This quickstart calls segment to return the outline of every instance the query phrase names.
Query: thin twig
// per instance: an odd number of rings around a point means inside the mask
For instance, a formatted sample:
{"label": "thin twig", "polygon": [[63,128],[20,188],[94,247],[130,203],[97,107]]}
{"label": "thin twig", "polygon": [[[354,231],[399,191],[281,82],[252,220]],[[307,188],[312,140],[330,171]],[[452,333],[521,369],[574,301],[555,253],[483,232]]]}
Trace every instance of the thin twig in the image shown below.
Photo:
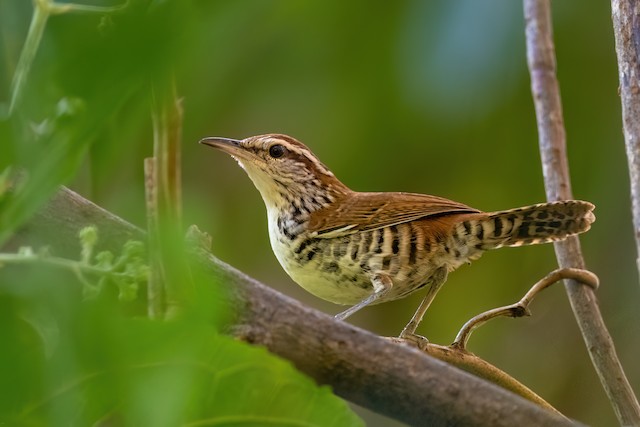
{"label": "thin twig", "polygon": [[521,317],[530,315],[529,306],[532,301],[541,291],[563,279],[574,279],[595,289],[598,287],[598,279],[596,275],[586,270],[567,268],[563,268],[555,270],[533,285],[529,291],[516,303],[492,309],[484,312],[474,317],[465,323],[458,333],[451,347],[464,351],[466,350],[466,346],[472,332],[490,320],[499,317]]}
{"label": "thin twig", "polygon": [[640,47],[640,40],[637,36],[640,32],[640,5],[637,1],[623,0],[612,0],[612,13],[616,50],[619,70],[620,92],[622,108],[622,118],[630,178],[633,221],[637,250],[637,266],[640,271],[640,59],[637,54]]}
{"label": "thin twig", "polygon": [[[572,194],[567,161],[565,134],[559,88],[556,76],[555,50],[552,38],[551,14],[549,0],[524,0],[524,11],[526,26],[527,59],[531,76],[531,84],[537,119],[540,149],[547,196],[548,201],[572,199]],[[614,344],[602,318],[593,289],[574,280],[565,280],[565,287],[575,316],[593,364],[607,394],[619,421],[623,425],[640,425],[640,406],[627,379],[615,350]],[[560,267],[585,268],[578,238],[574,236],[554,244],[558,261]]]}

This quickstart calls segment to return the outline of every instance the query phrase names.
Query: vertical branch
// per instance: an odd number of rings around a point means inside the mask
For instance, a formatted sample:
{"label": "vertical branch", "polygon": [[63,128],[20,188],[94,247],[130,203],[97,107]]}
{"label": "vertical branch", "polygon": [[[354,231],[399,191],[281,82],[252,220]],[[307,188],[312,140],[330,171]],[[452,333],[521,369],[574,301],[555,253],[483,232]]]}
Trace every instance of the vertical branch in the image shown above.
{"label": "vertical branch", "polygon": [[640,271],[640,60],[638,56],[640,47],[640,3],[630,0],[612,0],[612,16],[617,57],[619,69],[620,92],[622,107],[622,118],[630,178],[633,220],[637,250],[637,266]]}
{"label": "vertical branch", "polygon": [[149,309],[151,314],[162,308],[165,315],[177,309],[187,289],[178,289],[176,285],[188,283],[186,264],[180,254],[182,205],[180,157],[182,124],[182,105],[176,94],[173,78],[156,76],[153,81],[151,91],[153,132],[154,136],[154,157],[145,160],[147,190],[150,258],[153,268],[152,279],[149,284]]}
{"label": "vertical branch", "polygon": [[158,185],[158,203],[163,215],[169,220],[175,222],[176,226],[180,227],[182,208],[180,157],[181,149],[182,115],[182,107],[181,102],[177,97],[173,80],[167,82],[154,83],[152,90],[153,113],[152,111],[154,139],[154,156],[156,160]]}
{"label": "vertical branch", "polygon": [[[524,11],[526,27],[527,58],[531,77],[531,85],[536,113],[545,185],[548,200],[572,199],[572,195],[566,151],[566,141],[559,90],[556,74],[555,51],[552,36],[550,5],[549,0],[524,0]],[[616,353],[614,345],[602,318],[593,289],[574,280],[565,280],[565,286],[575,316],[593,364],[607,394],[619,421],[623,425],[640,425],[640,406],[626,377]],[[555,243],[556,255],[561,268],[584,268],[584,263],[578,238],[574,236],[563,242]]]}

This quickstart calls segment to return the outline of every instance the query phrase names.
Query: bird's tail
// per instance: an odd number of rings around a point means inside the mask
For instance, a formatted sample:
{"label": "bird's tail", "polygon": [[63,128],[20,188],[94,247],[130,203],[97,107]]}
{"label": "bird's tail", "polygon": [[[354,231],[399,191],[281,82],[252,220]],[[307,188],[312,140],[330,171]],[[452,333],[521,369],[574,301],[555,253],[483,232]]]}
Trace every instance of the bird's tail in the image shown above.
{"label": "bird's tail", "polygon": [[589,202],[573,200],[545,203],[502,211],[487,213],[485,217],[476,221],[469,221],[469,226],[474,228],[472,235],[477,236],[476,248],[484,250],[493,249],[508,246],[518,246],[544,243],[562,240],[569,236],[587,231],[595,220],[595,216],[592,211],[596,207]]}

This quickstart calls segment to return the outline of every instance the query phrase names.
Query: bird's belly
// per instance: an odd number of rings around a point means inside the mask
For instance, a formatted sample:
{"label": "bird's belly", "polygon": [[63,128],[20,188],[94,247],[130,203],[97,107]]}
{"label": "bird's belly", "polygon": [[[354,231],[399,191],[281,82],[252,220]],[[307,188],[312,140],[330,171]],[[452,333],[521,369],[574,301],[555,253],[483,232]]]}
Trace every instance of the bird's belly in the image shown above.
{"label": "bird's belly", "polygon": [[272,243],[272,247],[277,258],[283,268],[296,283],[309,292],[319,298],[338,304],[356,304],[372,293],[373,289],[370,279],[357,262],[349,259],[337,258],[332,255],[332,250],[329,240],[315,239],[302,250],[297,250],[302,245],[306,245],[300,241],[295,241],[290,244],[279,239]]}
{"label": "bird's belly", "polygon": [[303,266],[292,263],[289,265],[283,266],[292,279],[307,291],[316,296],[323,299],[337,304],[352,305],[361,301],[373,292],[373,288],[369,279],[365,276],[356,271],[348,273],[343,266],[340,273],[328,273],[321,268],[320,264],[314,265],[307,264]]}
{"label": "bird's belly", "polygon": [[[349,237],[337,239],[312,239],[299,237],[291,239],[278,233],[271,236],[272,249],[284,270],[300,286],[317,297],[337,304],[352,305],[361,301],[373,292],[372,275],[385,262],[382,255],[366,256],[366,261],[361,258],[352,256]],[[402,298],[421,288],[427,282],[429,277],[439,267],[427,262],[411,265],[407,264],[398,269],[391,275],[393,287],[378,303]]]}

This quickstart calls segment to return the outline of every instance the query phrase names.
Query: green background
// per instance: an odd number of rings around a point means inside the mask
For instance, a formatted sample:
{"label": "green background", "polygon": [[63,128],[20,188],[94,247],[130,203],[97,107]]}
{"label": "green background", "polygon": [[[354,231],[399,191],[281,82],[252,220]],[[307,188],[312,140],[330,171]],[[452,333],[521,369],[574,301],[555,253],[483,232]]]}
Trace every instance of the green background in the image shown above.
{"label": "green background", "polygon": [[[175,70],[177,89],[184,105],[183,184],[186,224],[195,223],[213,236],[213,254],[263,282],[325,312],[336,313],[343,308],[316,299],[294,284],[279,266],[269,247],[265,211],[258,193],[240,168],[223,154],[196,143],[204,136],[239,138],[265,133],[286,133],[307,144],[342,181],[354,190],[423,192],[450,198],[483,210],[499,210],[545,201],[535,120],[529,85],[521,3],[508,0],[303,2],[242,0],[236,1],[133,2],[133,10],[170,5],[173,10],[158,20],[147,22],[128,12],[109,16],[73,14],[51,17],[35,60],[23,104],[22,128],[51,116],[53,107],[60,98],[82,99],[86,121],[68,140],[92,146],[70,149],[79,159],[58,176],[86,197],[137,225],[145,226],[142,159],[151,155],[152,141],[146,85],[151,70]],[[554,30],[574,196],[595,203],[598,221],[581,240],[587,264],[602,280],[598,295],[602,312],[633,387],[640,390],[640,312],[636,309],[640,300],[621,121],[617,70],[608,2],[553,2]],[[615,418],[590,362],[561,285],[544,292],[532,305],[532,318],[496,320],[473,335],[469,349],[522,381],[568,416],[593,425],[614,425]],[[476,313],[518,300],[534,282],[556,267],[552,245],[494,251],[452,274],[417,332],[437,343],[449,344],[462,324]],[[28,1],[0,0],[0,100],[8,100],[11,80],[32,12]],[[397,335],[419,304],[420,294],[400,301],[367,308],[348,321],[382,335]],[[44,163],[37,139],[29,145],[4,128],[14,144],[4,145],[0,155],[26,165]],[[369,425],[391,425],[389,421],[364,412]]]}

